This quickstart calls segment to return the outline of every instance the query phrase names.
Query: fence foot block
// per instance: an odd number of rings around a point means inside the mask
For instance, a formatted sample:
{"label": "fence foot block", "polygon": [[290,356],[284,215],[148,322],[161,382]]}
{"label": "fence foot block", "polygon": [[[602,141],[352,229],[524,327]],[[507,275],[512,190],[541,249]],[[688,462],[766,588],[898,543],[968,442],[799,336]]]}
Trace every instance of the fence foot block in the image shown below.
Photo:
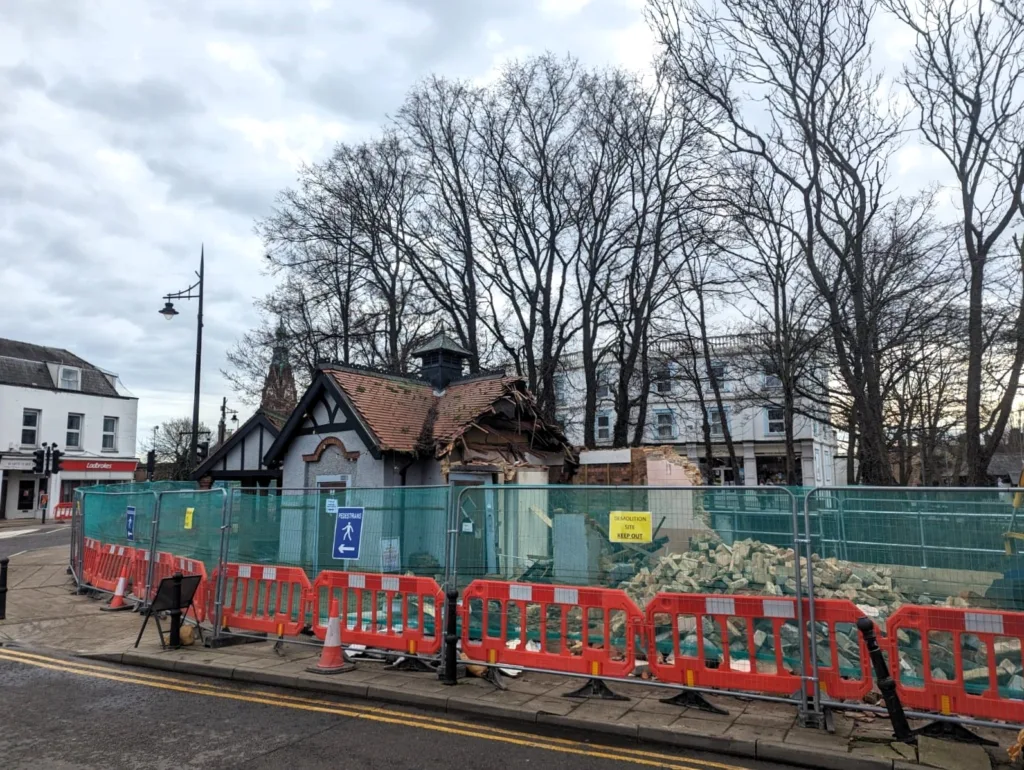
{"label": "fence foot block", "polygon": [[969,744],[988,746],[998,746],[997,742],[985,738],[975,733],[958,723],[942,721],[934,721],[912,731],[914,738],[920,736],[943,739],[947,739]]}
{"label": "fence foot block", "polygon": [[228,634],[217,637],[207,637],[205,643],[205,647],[213,649],[244,644],[261,643],[267,641],[267,637],[265,633],[242,636],[237,636]]}
{"label": "fence foot block", "polygon": [[703,694],[689,690],[683,689],[675,695],[669,698],[663,699],[659,702],[689,708],[695,708],[702,711],[722,715],[729,715],[728,711],[709,702]]}
{"label": "fence foot block", "polygon": [[424,673],[435,673],[438,669],[426,661],[419,658],[400,656],[389,660],[389,668],[400,671]]}
{"label": "fence foot block", "polygon": [[605,700],[624,701],[630,700],[628,697],[617,694],[609,688],[607,684],[602,680],[598,679],[590,679],[587,683],[578,689],[565,694],[563,697],[572,698],[596,698]]}
{"label": "fence foot block", "polygon": [[483,678],[499,690],[507,692],[508,688],[500,671],[498,668],[489,666]]}

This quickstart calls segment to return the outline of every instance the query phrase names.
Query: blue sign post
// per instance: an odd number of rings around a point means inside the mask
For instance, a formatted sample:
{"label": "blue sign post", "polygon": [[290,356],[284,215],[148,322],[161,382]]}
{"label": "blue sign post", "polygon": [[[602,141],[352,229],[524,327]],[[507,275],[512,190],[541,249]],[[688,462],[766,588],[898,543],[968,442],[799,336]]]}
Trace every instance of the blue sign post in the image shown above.
{"label": "blue sign post", "polygon": [[360,555],[361,537],[364,509],[363,507],[339,507],[337,510],[332,554],[332,558],[336,560],[358,560]]}
{"label": "blue sign post", "polygon": [[136,508],[133,506],[128,506],[126,510],[126,537],[128,541],[134,541],[134,532],[136,512]]}

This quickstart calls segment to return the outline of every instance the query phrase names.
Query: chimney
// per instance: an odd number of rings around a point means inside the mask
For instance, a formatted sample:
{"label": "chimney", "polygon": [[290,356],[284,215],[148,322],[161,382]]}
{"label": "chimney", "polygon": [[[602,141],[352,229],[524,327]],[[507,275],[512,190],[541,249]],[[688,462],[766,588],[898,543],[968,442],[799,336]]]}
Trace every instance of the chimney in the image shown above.
{"label": "chimney", "polygon": [[442,391],[452,382],[462,377],[464,363],[472,355],[442,331],[411,353],[412,357],[420,359],[420,376],[433,386],[435,390]]}

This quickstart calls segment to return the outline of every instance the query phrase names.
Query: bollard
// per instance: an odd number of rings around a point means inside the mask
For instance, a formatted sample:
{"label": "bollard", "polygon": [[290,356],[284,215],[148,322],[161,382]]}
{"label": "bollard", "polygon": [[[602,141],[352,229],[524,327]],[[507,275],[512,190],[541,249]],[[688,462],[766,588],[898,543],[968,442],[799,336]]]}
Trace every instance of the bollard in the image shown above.
{"label": "bollard", "polygon": [[0,561],[0,620],[4,620],[6,616],[6,604],[8,588],[7,589],[8,577],[8,570],[9,558],[2,558]]}
{"label": "bollard", "polygon": [[443,654],[443,665],[440,680],[445,685],[457,685],[457,636],[458,590],[451,586],[446,592],[446,627]]}
{"label": "bollard", "polygon": [[174,574],[172,580],[172,599],[173,607],[169,610],[170,622],[169,647],[172,649],[177,649],[181,647],[181,635],[180,637],[182,611],[181,613],[182,584],[183,576],[180,571]]}
{"label": "bollard", "polygon": [[897,740],[907,743],[913,743],[916,739],[914,734],[910,727],[897,693],[895,682],[890,675],[885,659],[876,639],[874,631],[874,625],[870,619],[863,617],[857,620],[857,626],[864,638],[867,649],[871,659],[877,681]]}

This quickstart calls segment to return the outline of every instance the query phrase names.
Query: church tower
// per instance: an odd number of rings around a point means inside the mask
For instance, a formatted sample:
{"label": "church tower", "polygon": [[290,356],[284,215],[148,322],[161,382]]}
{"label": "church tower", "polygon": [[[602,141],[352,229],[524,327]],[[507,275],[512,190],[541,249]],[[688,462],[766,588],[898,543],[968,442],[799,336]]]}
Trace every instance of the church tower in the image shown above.
{"label": "church tower", "polygon": [[260,409],[276,423],[283,423],[295,408],[298,400],[295,380],[289,359],[287,337],[283,322],[279,322],[275,337],[272,359],[264,384]]}

